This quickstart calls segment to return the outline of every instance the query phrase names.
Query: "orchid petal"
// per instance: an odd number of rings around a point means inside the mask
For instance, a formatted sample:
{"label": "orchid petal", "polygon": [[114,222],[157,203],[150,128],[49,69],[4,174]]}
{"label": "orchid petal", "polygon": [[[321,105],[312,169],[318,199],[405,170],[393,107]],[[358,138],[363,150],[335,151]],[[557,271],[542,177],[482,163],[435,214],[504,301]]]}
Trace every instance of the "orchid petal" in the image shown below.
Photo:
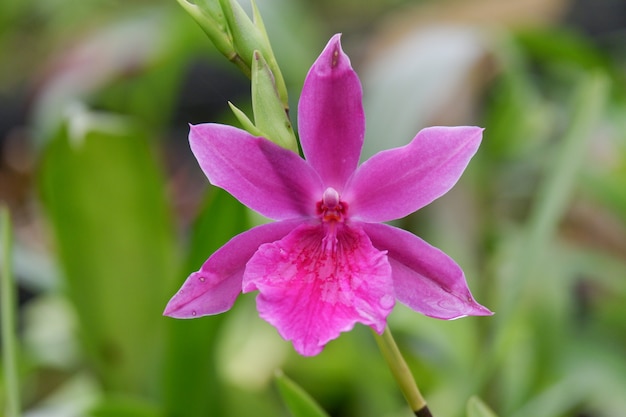
{"label": "orchid petal", "polygon": [[263,138],[255,137],[240,129],[220,124],[191,125],[191,131],[189,136],[191,148],[202,169],[211,183],[226,190],[245,205],[265,216],[279,220],[315,214],[315,204],[323,190],[319,177],[309,164],[293,152],[285,149]]}
{"label": "orchid petal", "polygon": [[361,165],[350,182],[342,198],[350,202],[352,215],[361,220],[369,222],[383,222],[403,217],[418,210],[450,190],[460,177],[470,160],[477,150],[482,138],[482,129],[477,127],[432,127],[421,130],[408,145],[380,152]]}
{"label": "orchid petal", "polygon": [[362,91],[360,81],[352,68],[348,57],[341,48],[340,35],[336,34],[329,42],[310,70],[305,80],[298,107],[298,127],[302,148],[307,161],[317,170],[326,186],[330,186],[341,192],[347,180],[357,167],[363,142],[365,127],[365,121],[362,103]]}
{"label": "orchid petal", "polygon": [[476,302],[470,292],[463,271],[448,255],[407,231],[383,224],[360,224],[370,238],[374,246],[380,250],[387,250],[389,259],[392,269],[392,275],[396,297],[401,302],[414,310],[431,317],[442,319],[453,319],[465,316],[477,316],[492,315],[491,311]]}
{"label": "orchid petal", "polygon": [[234,237],[211,256],[202,266],[200,270],[191,274],[184,283],[180,289],[167,304],[164,315],[177,318],[190,318],[221,313],[230,309],[234,303],[242,288],[242,278],[246,263],[258,249],[261,244],[281,239],[297,226],[301,221],[284,221],[262,225],[249,230]]}
{"label": "orchid petal", "polygon": [[303,224],[279,241],[262,245],[249,262],[243,279],[243,292],[258,290],[257,308],[261,317],[277,328],[282,337],[292,342],[297,352],[307,356],[319,354],[327,342],[338,337],[341,332],[350,331],[357,322],[370,326],[380,334],[384,331],[387,316],[395,304],[390,267],[385,253],[374,248],[369,239],[359,228],[349,228],[344,225],[337,225],[336,235],[326,232],[321,224]]}

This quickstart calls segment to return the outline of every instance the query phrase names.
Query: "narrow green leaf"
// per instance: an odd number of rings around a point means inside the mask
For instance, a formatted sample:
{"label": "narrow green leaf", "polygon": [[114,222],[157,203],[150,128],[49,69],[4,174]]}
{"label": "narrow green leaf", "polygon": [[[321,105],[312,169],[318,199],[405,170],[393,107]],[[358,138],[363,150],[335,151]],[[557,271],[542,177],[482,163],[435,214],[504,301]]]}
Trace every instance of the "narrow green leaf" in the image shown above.
{"label": "narrow green leaf", "polygon": [[580,86],[573,98],[573,110],[571,114],[571,124],[556,152],[556,158],[539,190],[536,202],[528,221],[528,233],[514,269],[514,275],[506,285],[506,291],[501,298],[501,304],[497,309],[496,321],[501,325],[512,328],[507,321],[515,308],[519,304],[521,288],[528,279],[534,276],[540,277],[542,274],[535,274],[533,268],[540,264],[538,260],[544,252],[566,207],[574,187],[589,141],[601,115],[606,101],[608,89],[608,80],[600,73],[592,73],[581,80]]}
{"label": "narrow green leaf", "polygon": [[277,371],[275,379],[278,387],[279,392],[288,409],[294,417],[328,417],[328,415],[315,401],[309,394],[293,381],[284,375],[281,371]]}
{"label": "narrow green leaf", "polygon": [[6,388],[5,400],[6,404],[5,410],[7,417],[20,417],[20,397],[19,379],[17,367],[18,360],[16,318],[16,300],[17,296],[12,269],[12,229],[10,216],[8,208],[0,205],[0,287],[1,291],[0,298],[2,318],[0,324],[2,328],[2,354],[4,381]]}
{"label": "narrow green leaf", "polygon": [[467,405],[467,417],[498,417],[479,397],[473,396],[468,400]]}
{"label": "narrow green leaf", "polygon": [[172,220],[166,200],[164,179],[148,145],[147,133],[127,120],[114,116],[86,112],[73,116],[50,143],[45,151],[40,172],[40,190],[56,240],[59,255],[66,277],[67,292],[78,313],[80,332],[88,357],[107,390],[135,393],[152,397],[157,395],[158,376],[163,360],[160,346],[166,321],[161,316],[176,267],[177,258]]}
{"label": "narrow green leaf", "polygon": [[163,417],[164,415],[158,408],[156,405],[148,403],[137,398],[113,396],[114,397],[106,397],[89,412],[89,417]]}
{"label": "narrow green leaf", "polygon": [[[227,316],[223,314],[189,320],[179,320],[168,318],[167,358],[165,367],[164,392],[167,415],[191,417],[220,416],[225,415],[222,383],[217,373],[216,356],[218,337]],[[189,273],[199,269],[205,260],[216,250],[230,239],[248,228],[247,209],[224,190],[211,188],[203,207],[192,229],[192,234],[187,256],[186,267],[179,275],[177,281],[171,289],[170,297],[175,293]]]}

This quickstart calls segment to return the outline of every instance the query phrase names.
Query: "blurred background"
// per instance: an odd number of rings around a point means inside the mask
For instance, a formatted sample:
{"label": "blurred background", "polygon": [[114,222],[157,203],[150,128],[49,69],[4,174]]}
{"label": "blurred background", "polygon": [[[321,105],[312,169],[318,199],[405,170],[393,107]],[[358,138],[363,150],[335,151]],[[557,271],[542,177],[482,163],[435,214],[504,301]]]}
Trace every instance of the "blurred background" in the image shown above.
{"label": "blurred background", "polygon": [[[318,357],[302,358],[256,314],[253,293],[240,297],[232,311],[218,316],[186,321],[162,317],[163,307],[189,274],[226,240],[260,221],[230,197],[208,184],[188,148],[187,123],[216,122],[236,124],[226,102],[250,109],[249,81],[214,49],[199,27],[174,0],[142,1],[9,0],[0,2],[0,202],[10,208],[14,230],[14,271],[19,291],[18,329],[20,386],[25,417],[120,416],[124,417],[289,416],[272,379],[278,367],[310,393],[332,416],[389,417],[410,415],[368,329],[362,326],[330,343]],[[497,315],[446,322],[427,318],[398,305],[388,320],[435,416],[464,416],[467,399],[476,394],[501,417],[618,417],[626,415],[626,7],[622,0],[459,0],[437,1],[381,0],[257,0],[288,87],[294,124],[299,94],[306,72],[333,33],[343,32],[343,45],[363,83],[367,126],[364,159],[379,150],[407,143],[420,128],[430,125],[478,125],[486,128],[483,145],[452,192],[398,223],[449,253],[463,268],[476,299]],[[5,380],[0,387],[0,410],[6,403]]]}

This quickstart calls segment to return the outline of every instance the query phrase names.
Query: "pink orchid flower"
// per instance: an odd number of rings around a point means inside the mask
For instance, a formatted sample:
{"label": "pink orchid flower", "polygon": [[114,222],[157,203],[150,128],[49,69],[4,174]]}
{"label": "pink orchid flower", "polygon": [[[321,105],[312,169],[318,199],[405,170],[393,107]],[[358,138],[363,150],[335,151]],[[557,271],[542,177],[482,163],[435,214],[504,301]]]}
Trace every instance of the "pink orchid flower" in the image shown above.
{"label": "pink orchid flower", "polygon": [[165,315],[178,318],[190,318],[221,313],[231,308],[240,293],[258,290],[257,307],[261,317],[277,328],[282,337],[292,342],[296,351],[306,356],[318,354],[328,342],[360,322],[382,333],[396,300],[425,315],[441,319],[452,319],[470,315],[491,315],[490,311],[476,302],[469,291],[463,271],[450,257],[409,232],[381,223],[403,217],[425,206],[448,191],[457,181],[481,142],[482,129],[475,127],[432,127],[423,130],[406,146],[381,152],[358,166],[364,135],[365,125],[360,82],[340,44],[340,35],[334,35],[308,73],[299,102],[298,122],[301,145],[306,159],[267,140],[230,126],[215,124],[191,125],[190,147],[211,184],[226,190],[248,207],[276,221],[256,227],[233,238],[210,257],[197,272],[191,274],[166,307]]}

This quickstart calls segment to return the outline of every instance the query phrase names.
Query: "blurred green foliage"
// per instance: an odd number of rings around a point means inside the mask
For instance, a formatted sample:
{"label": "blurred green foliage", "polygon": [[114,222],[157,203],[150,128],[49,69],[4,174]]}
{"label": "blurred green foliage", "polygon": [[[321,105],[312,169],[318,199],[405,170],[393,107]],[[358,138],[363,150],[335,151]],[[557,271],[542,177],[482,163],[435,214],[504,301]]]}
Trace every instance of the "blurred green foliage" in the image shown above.
{"label": "blurred green foliage", "polygon": [[[253,295],[243,295],[227,314],[186,321],[161,317],[166,302],[187,276],[229,238],[261,221],[227,194],[207,185],[186,144],[186,122],[235,122],[227,105],[229,100],[250,114],[250,82],[214,50],[199,28],[175,2],[56,1],[0,2],[0,144],[0,196],[14,213],[17,285],[31,296],[20,304],[20,382],[25,416],[163,417],[240,416],[286,416],[304,402],[299,385],[332,416],[406,416],[410,414],[369,332],[362,325],[332,342],[318,357],[301,358],[256,314]],[[429,124],[473,124],[486,127],[482,147],[454,191],[400,223],[452,255],[463,266],[476,299],[496,312],[493,318],[466,318],[451,322],[428,319],[398,305],[388,322],[435,416],[501,416],[566,417],[626,415],[626,198],[626,42],[623,27],[596,37],[585,33],[580,22],[563,17],[539,24],[538,11],[520,26],[496,15],[476,21],[471,13],[446,20],[446,12],[484,10],[484,2],[425,2],[429,13],[407,1],[344,2],[257,1],[290,93],[294,109],[306,71],[332,33],[344,31],[344,46],[363,82],[368,125],[367,153],[412,139],[403,135]],[[4,409],[6,380],[0,384],[0,409]],[[274,384],[276,368],[288,375]],[[365,31],[365,23],[377,22],[376,30]],[[557,1],[566,13],[574,4]],[[16,163],[31,157],[31,166]]]}

